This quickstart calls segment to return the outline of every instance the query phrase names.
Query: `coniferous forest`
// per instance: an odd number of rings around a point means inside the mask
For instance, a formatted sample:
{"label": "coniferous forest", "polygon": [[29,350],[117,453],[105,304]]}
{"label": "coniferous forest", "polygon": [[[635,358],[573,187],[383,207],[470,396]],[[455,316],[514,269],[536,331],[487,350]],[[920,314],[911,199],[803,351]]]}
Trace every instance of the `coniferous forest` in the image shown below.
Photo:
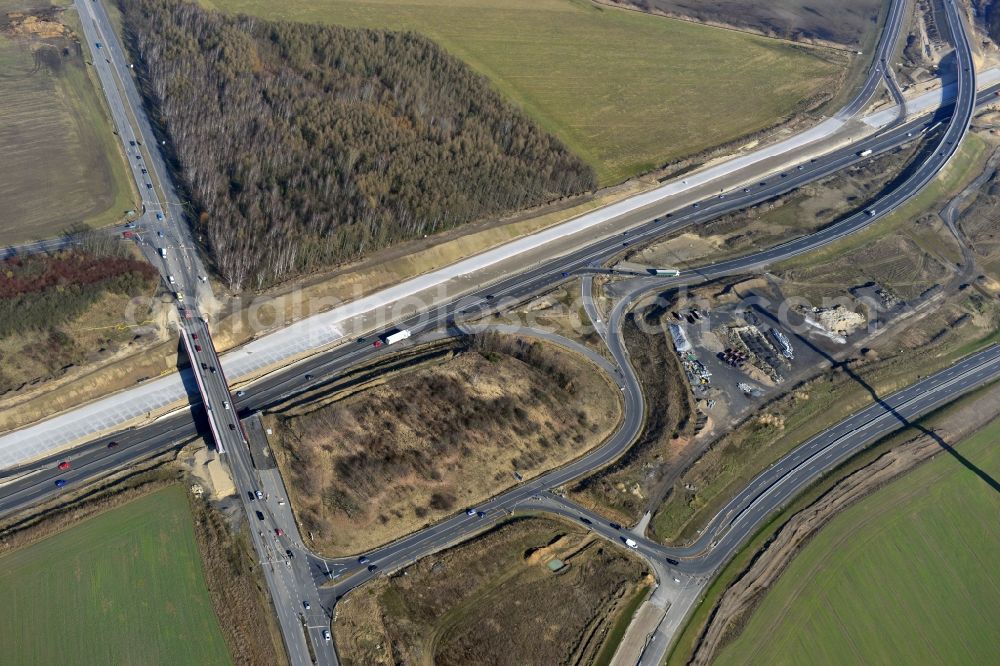
{"label": "coniferous forest", "polygon": [[180,180],[190,196],[199,231],[219,273],[233,289],[259,289],[304,272],[352,260],[388,245],[595,188],[594,171],[492,89],[487,81],[427,39],[415,34],[278,22],[212,12],[180,0],[121,0],[126,34],[154,118],[169,139]]}

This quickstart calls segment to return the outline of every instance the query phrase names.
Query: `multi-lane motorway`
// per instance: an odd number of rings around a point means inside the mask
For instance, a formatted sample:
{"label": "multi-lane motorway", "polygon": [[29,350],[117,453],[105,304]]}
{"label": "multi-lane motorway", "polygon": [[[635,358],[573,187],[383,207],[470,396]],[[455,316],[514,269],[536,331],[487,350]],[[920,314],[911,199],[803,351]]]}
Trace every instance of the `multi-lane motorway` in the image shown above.
{"label": "multi-lane motorway", "polygon": [[[529,289],[550,286],[560,279],[563,265],[571,271],[620,249],[620,243],[652,238],[771,197],[861,160],[857,153],[869,148],[876,152],[919,138],[921,125],[914,125],[904,132],[900,128],[884,131],[851,147],[846,147],[812,159],[805,158],[798,164],[759,180],[755,178],[746,186],[723,192],[707,186],[698,191],[709,199],[693,201],[694,190],[686,191],[684,195],[634,210],[615,219],[615,227],[628,228],[645,220],[646,224],[629,231],[629,238],[608,237],[598,244],[590,242],[581,248],[558,257],[542,256],[531,260],[535,275],[531,275],[521,266],[500,275],[494,289],[481,289],[469,294],[465,301],[481,307],[484,294],[498,297],[507,294],[523,295]],[[110,399],[99,400],[87,406],[86,411],[64,413],[51,423],[43,422],[0,438],[0,458],[14,465],[19,456],[39,455],[44,450],[64,445],[66,441],[91,436],[113,419],[124,420],[142,418],[147,411],[184,398],[183,388],[175,377],[166,377],[129,389],[138,398],[133,401]],[[228,355],[228,364],[240,368],[278,362],[284,352],[298,357],[310,343],[291,331],[316,331],[326,336],[333,328],[325,318],[334,312],[358,310],[365,299],[358,299],[341,308],[309,318],[298,325],[267,334],[251,344],[256,352],[238,350]],[[763,172],[750,169],[736,180],[741,180]]]}
{"label": "multi-lane motorway", "polygon": [[171,275],[175,280],[168,283],[168,289],[190,299],[203,282],[198,278],[208,276],[196,250],[191,230],[184,217],[184,207],[169,173],[135,81],[127,57],[102,3],[92,0],[76,0],[74,4],[80,16],[83,31],[92,55],[93,65],[97,74],[142,204],[141,216],[136,222],[137,232],[143,240],[140,246],[153,265],[158,266],[166,281]]}
{"label": "multi-lane motorway", "polygon": [[[207,288],[206,274],[183,217],[183,210],[148,119],[121,44],[101,2],[81,0],[76,3],[106,99],[143,202],[143,215],[139,223],[145,235],[141,247],[154,265],[158,266],[167,288],[174,293],[178,308],[181,338],[191,364],[187,378],[193,378],[216,449],[229,466],[250,525],[268,529],[250,532],[277,614],[286,650],[293,664],[336,664],[336,657],[323,625],[303,625],[301,612],[311,596],[318,603],[320,599],[307,579],[305,592],[297,575],[309,575],[305,566],[291,563],[291,550],[282,548],[284,533],[256,495],[261,483],[250,455],[247,439],[208,327],[197,306],[198,287]],[[106,460],[114,459],[117,446],[107,450],[113,452]]]}
{"label": "multi-lane motorway", "polygon": [[[818,474],[872,438],[900,426],[900,416],[908,419],[960,392],[997,376],[997,349],[991,349],[955,368],[952,376],[941,373],[913,388],[877,404],[822,436],[828,439],[806,443],[800,451],[808,458],[783,460],[771,476],[761,477],[712,523],[713,536],[707,544],[698,541],[702,550],[677,553],[676,571],[687,576],[713,570],[757,523]],[[857,153],[869,147],[876,153],[916,138],[927,121],[897,126],[849,149],[838,150],[747,189],[731,191],[670,216],[658,217],[623,238],[610,238],[502,281],[485,290],[432,309],[401,325],[420,331],[501,306],[504,299],[521,299],[622,250],[620,245],[650,239],[676,229],[763,200],[857,162]],[[204,323],[192,307],[190,319],[182,320],[199,393],[204,396],[216,441],[225,449],[252,526],[263,502],[246,494],[262,485],[262,473],[254,469],[240,424],[234,416],[237,409],[259,408],[302,390],[306,372],[321,379],[377,354],[368,341],[340,348],[259,382],[234,404]],[[102,66],[94,59],[118,128],[138,128],[122,136],[131,159],[155,166],[132,168],[141,190],[150,176],[144,203],[153,216],[144,223],[155,230],[158,223],[169,246],[163,272],[183,281],[178,290],[193,295],[202,270],[179,215],[164,214],[165,220],[157,220],[154,212],[170,210],[158,204],[157,188],[167,201],[177,201],[156,150],[144,152],[152,137],[122,52],[99,3],[79,2],[86,35],[110,54]],[[620,368],[627,417],[616,435],[590,455],[484,503],[475,515],[461,514],[368,555],[375,565],[388,570],[460,539],[520,507],[529,507],[549,489],[615,459],[630,443],[641,427],[642,397],[618,333],[623,305],[610,320],[607,339]],[[959,68],[958,89],[953,115],[933,153],[875,206],[822,231],[756,255],[711,266],[678,281],[708,279],[745,272],[783,258],[808,251],[868,225],[918,192],[952,157],[966,131],[974,103],[974,76],[966,37],[954,5],[945,3]],[[340,595],[376,573],[352,560],[272,559],[281,549],[306,554],[289,512],[269,507],[262,520],[272,531],[257,530],[254,537],[293,663],[305,663],[307,646],[293,636],[303,637],[299,605],[310,599],[319,599],[314,583],[323,583],[332,572],[341,574],[324,596]],[[75,452],[71,483],[161,449],[193,433],[192,414],[188,411],[134,432],[120,433],[111,449],[107,438]],[[6,485],[0,497],[0,511],[23,506],[52,492],[50,471],[42,470]],[[321,629],[307,620],[307,632],[321,663],[335,663],[335,656]],[[891,28],[894,13],[902,3],[894,3],[886,23]],[[666,557],[662,548],[646,554],[651,557]],[[596,516],[587,518],[600,529],[604,523]]]}

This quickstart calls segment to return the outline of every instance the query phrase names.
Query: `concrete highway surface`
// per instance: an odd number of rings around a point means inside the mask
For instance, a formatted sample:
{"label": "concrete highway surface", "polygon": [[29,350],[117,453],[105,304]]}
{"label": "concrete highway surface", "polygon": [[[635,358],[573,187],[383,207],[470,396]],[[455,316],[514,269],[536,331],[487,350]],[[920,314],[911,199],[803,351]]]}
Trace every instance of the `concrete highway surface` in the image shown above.
{"label": "concrete highway surface", "polygon": [[[580,250],[552,258],[525,271],[520,271],[449,303],[426,310],[414,317],[395,322],[398,326],[416,329],[427,329],[458,317],[469,316],[484,308],[500,308],[529,294],[549,288],[621,252],[623,243],[635,245],[771,198],[864,160],[857,153],[870,148],[876,154],[922,138],[921,132],[947,117],[947,108],[934,116],[917,119],[879,133],[863,142],[802,163],[759,184],[719,194],[701,202],[698,208],[688,205],[682,209],[653,218],[625,234],[601,239]],[[188,378],[182,373],[155,379],[117,395],[98,400],[34,425],[0,436],[0,468],[17,467],[32,459],[47,458],[46,453],[113,429],[116,423],[125,423],[186,399]],[[786,252],[776,249],[713,267],[710,274],[693,273],[682,277],[676,284],[741,272],[785,256]],[[228,377],[239,378],[241,372],[267,362],[260,359],[262,353],[248,346],[225,354],[222,361]],[[860,214],[853,219],[840,222],[824,230],[820,242],[829,242],[839,235],[850,233],[873,222]],[[317,354],[313,358],[358,357],[372,350],[360,351],[348,342],[331,351]],[[992,103],[1000,86],[993,86],[979,94],[978,104]],[[799,240],[799,252],[808,249],[812,235]],[[294,365],[307,374],[312,360]],[[279,382],[288,375],[277,372]]]}
{"label": "concrete highway surface", "polygon": [[[238,413],[263,408],[392,349],[374,350],[370,337],[315,356],[253,384],[243,396],[232,396],[206,326],[194,306],[182,309],[183,340],[192,360],[192,372],[179,377],[190,393],[203,395],[208,424],[234,475],[252,532],[292,664],[311,663],[310,650],[321,663],[337,663],[332,644],[323,635],[326,617],[338,597],[376,575],[402,567],[420,557],[466,539],[515,511],[545,510],[568,515],[606,537],[620,542],[621,534],[600,517],[571,506],[546,492],[613,461],[625,451],[643,426],[643,397],[619,333],[626,305],[646,291],[753,271],[775,261],[807,252],[867,226],[918,193],[952,158],[967,130],[975,102],[975,82],[968,42],[955,6],[946,0],[945,7],[959,70],[955,105],[945,130],[926,160],[872,207],[816,233],[750,256],[705,267],[696,273],[643,286],[616,306],[603,334],[621,374],[625,415],[619,430],[601,446],[576,461],[524,483],[474,508],[369,553],[363,565],[355,558],[322,559],[306,551],[287,502],[278,504],[287,494],[276,471],[255,466]],[[667,549],[637,537],[639,553],[657,563],[656,569],[674,577],[677,588],[692,592],[775,510],[820,475],[868,443],[958,395],[1000,377],[1000,347],[993,347],[872,405],[806,443],[756,479],[715,518],[698,542],[686,549]],[[604,239],[501,280],[490,286],[396,323],[420,333],[476,317],[543,290],[622,251],[623,245],[649,240],[675,230],[769,198],[858,162],[860,150],[885,151],[918,137],[931,120],[898,124],[849,147],[812,159],[753,186],[726,191],[675,213],[654,218],[624,236]],[[184,410],[142,428],[95,441],[72,452],[73,468],[65,473],[35,466],[21,467],[0,490],[0,512],[8,512],[53,495],[53,475],[75,484],[153,453],[195,434],[192,410]],[[156,192],[177,201],[157,150],[150,150],[152,136],[126,62],[101,5],[78,0],[84,31],[109,56],[102,66],[95,62],[118,128],[129,128],[122,137],[133,160],[156,166],[132,168],[136,178],[151,176],[144,202],[148,211],[164,211]],[[202,269],[179,214],[146,223],[159,225],[170,245],[160,270],[182,281],[179,290],[193,300]],[[886,29],[898,30],[898,0],[890,10]],[[266,489],[265,498],[256,498],[257,489]]]}
{"label": "concrete highway surface", "polygon": [[[661,234],[774,196],[858,160],[857,152],[871,146],[876,151],[889,145],[877,140],[880,134],[813,160],[806,159],[783,179],[776,175],[761,187],[755,179],[777,165],[763,161],[765,156],[781,154],[790,159],[797,153],[808,154],[816,139],[802,140],[811,130],[797,136],[793,145],[787,140],[720,165],[571,221],[545,233],[563,238],[574,225],[589,228],[594,218],[613,219],[615,226],[625,228],[654,219],[663,223],[662,215],[697,193],[714,198],[710,214],[686,209],[677,213],[674,220],[656,226]],[[148,209],[182,211],[158,150],[150,150],[150,141],[156,141],[141,106],[139,96],[124,55],[101,4],[80,0],[80,9],[88,39],[103,40],[104,48],[95,50],[95,62],[124,142],[129,135],[142,145],[125,147],[134,163],[146,162],[147,174],[136,173],[138,187],[153,184],[146,201]],[[129,390],[130,400],[102,400],[0,438],[0,466],[12,466],[108,429],[111,422],[140,418],[185,398],[185,391],[179,376],[167,376],[147,382]],[[414,287],[409,280],[410,287],[386,290],[295,324],[276,333],[265,335],[223,358],[228,376],[235,379],[342,339],[344,322],[400,293],[412,294]],[[150,254],[161,245],[168,254],[162,268],[166,281],[173,275],[177,283],[169,285],[190,300],[194,292],[207,287],[197,279],[204,271],[197,262],[190,235],[179,214],[167,215],[163,239],[156,238],[143,247]],[[596,258],[590,250],[605,251],[615,243],[613,236],[605,248],[595,248],[587,239],[585,247],[563,255],[562,263],[572,268],[574,258],[588,253],[587,261]],[[481,266],[489,252],[475,256],[468,268],[461,262],[445,271],[462,274]],[[859,97],[863,97],[883,76],[876,62]],[[528,266],[548,266],[558,272],[559,265],[543,252]],[[751,187],[719,193],[718,184],[740,183],[748,179]],[[506,255],[521,251],[511,243],[496,251]],[[162,191],[167,204],[160,207],[154,195]],[[544,244],[544,239],[534,234],[529,244]],[[884,40],[894,43],[896,35],[887,33]],[[720,169],[735,176],[726,182]],[[905,134],[894,134],[895,141],[906,140]],[[896,12],[901,0],[896,0],[891,11]],[[717,202],[715,192],[726,200]]]}

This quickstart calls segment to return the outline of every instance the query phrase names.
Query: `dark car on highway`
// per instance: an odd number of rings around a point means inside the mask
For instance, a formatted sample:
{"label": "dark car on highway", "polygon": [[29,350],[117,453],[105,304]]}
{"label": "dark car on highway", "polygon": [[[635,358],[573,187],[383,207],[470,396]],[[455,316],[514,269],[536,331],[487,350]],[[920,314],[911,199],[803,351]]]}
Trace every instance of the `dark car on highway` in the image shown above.
{"label": "dark car on highway", "polygon": [[119,444],[115,441],[112,441],[108,443],[107,447],[108,449],[112,449],[116,448]]}
{"label": "dark car on highway", "polygon": [[57,479],[55,482],[55,486],[59,488],[61,488],[65,486],[67,482],[63,479]]}

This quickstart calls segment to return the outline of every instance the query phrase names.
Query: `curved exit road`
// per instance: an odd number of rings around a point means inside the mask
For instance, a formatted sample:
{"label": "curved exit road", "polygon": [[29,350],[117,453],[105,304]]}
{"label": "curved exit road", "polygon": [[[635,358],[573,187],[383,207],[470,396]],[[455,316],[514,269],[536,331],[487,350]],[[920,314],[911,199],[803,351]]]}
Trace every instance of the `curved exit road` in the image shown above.
{"label": "curved exit road", "polygon": [[[640,539],[640,553],[664,563],[667,556],[678,563],[668,565],[682,586],[694,590],[694,582],[713,572],[766,517],[807,484],[864,445],[963,392],[1000,377],[1000,347],[993,347],[871,406],[805,444],[757,478],[717,516],[697,543],[686,549],[668,549]],[[544,492],[615,460],[629,446],[641,428],[644,408],[641,391],[619,333],[626,307],[643,293],[639,289],[615,307],[604,337],[621,372],[625,417],[617,433],[599,448],[573,463],[520,485],[479,506],[477,515],[460,514],[373,552],[368,556],[381,570],[372,572],[352,558],[329,560],[309,555],[310,569],[316,583],[325,583],[332,573],[335,584],[321,591],[330,607],[339,596],[381,572],[398,568],[424,555],[463,540],[516,510],[533,509],[581,513]],[[975,83],[968,40],[953,2],[945,0],[945,8],[958,63],[958,83],[952,119],[932,155],[899,186],[882,198],[876,207],[846,219],[819,232],[751,256],[705,267],[693,275],[656,282],[656,289],[751,271],[778,260],[805,253],[864,227],[901,205],[924,187],[954,155],[967,130],[975,102]],[[553,281],[554,271],[579,272],[601,257],[617,251],[619,239],[611,239],[494,285],[488,293],[479,293],[422,314],[401,324],[421,332],[465,314],[497,309],[496,297],[518,296]],[[713,217],[727,210],[760,200],[857,161],[857,156],[841,149],[786,179],[765,185],[746,196],[737,193],[707,201],[699,211],[687,211],[668,224],[664,218],[655,219],[628,238],[645,239],[661,235],[676,225]],[[157,452],[181,433],[191,434],[190,412],[137,431],[126,449],[104,450],[105,439],[93,453],[93,459],[73,468],[72,481],[146,451]],[[333,373],[372,356],[370,343],[361,347],[347,346],[267,381],[242,402],[259,406],[302,390],[302,367],[321,367]],[[51,485],[43,492],[35,474],[8,484],[0,495],[0,512],[52,493]],[[906,141],[903,133],[918,126],[892,128],[855,147],[870,145],[877,153]],[[619,535],[599,517],[583,515],[600,534],[617,540]],[[286,529],[297,549],[301,543],[296,533]]]}
{"label": "curved exit road", "polygon": [[[955,46],[958,72],[956,104],[951,121],[931,156],[902,183],[871,208],[819,232],[754,255],[705,267],[692,276],[661,280],[655,287],[643,286],[618,303],[613,310],[607,329],[599,329],[624,377],[625,419],[620,430],[599,449],[568,465],[523,484],[477,507],[476,515],[460,514],[370,553],[367,559],[379,568],[373,572],[350,557],[333,560],[314,558],[316,571],[335,569],[340,573],[330,592],[336,599],[382,571],[391,571],[470,536],[519,508],[544,508],[543,493],[604,465],[619,456],[639,432],[644,405],[640,388],[620,335],[622,318],[635,300],[648,290],[735,275],[810,251],[856,231],[899,207],[924,188],[953,157],[967,132],[975,104],[975,76],[971,59],[971,50],[962,20],[952,0],[944,2],[949,32]],[[716,516],[696,543],[688,548],[665,548],[642,538],[641,553],[660,562],[670,558],[678,585],[690,587],[693,577],[707,577],[721,566],[764,520],[810,483],[867,445],[964,393],[1000,378],[1000,346],[993,346],[862,410],[811,439],[756,478]],[[608,538],[622,540],[605,519],[565,504],[560,512],[574,514]],[[656,664],[669,645],[669,638],[655,644],[657,654],[644,656],[643,660]]]}

